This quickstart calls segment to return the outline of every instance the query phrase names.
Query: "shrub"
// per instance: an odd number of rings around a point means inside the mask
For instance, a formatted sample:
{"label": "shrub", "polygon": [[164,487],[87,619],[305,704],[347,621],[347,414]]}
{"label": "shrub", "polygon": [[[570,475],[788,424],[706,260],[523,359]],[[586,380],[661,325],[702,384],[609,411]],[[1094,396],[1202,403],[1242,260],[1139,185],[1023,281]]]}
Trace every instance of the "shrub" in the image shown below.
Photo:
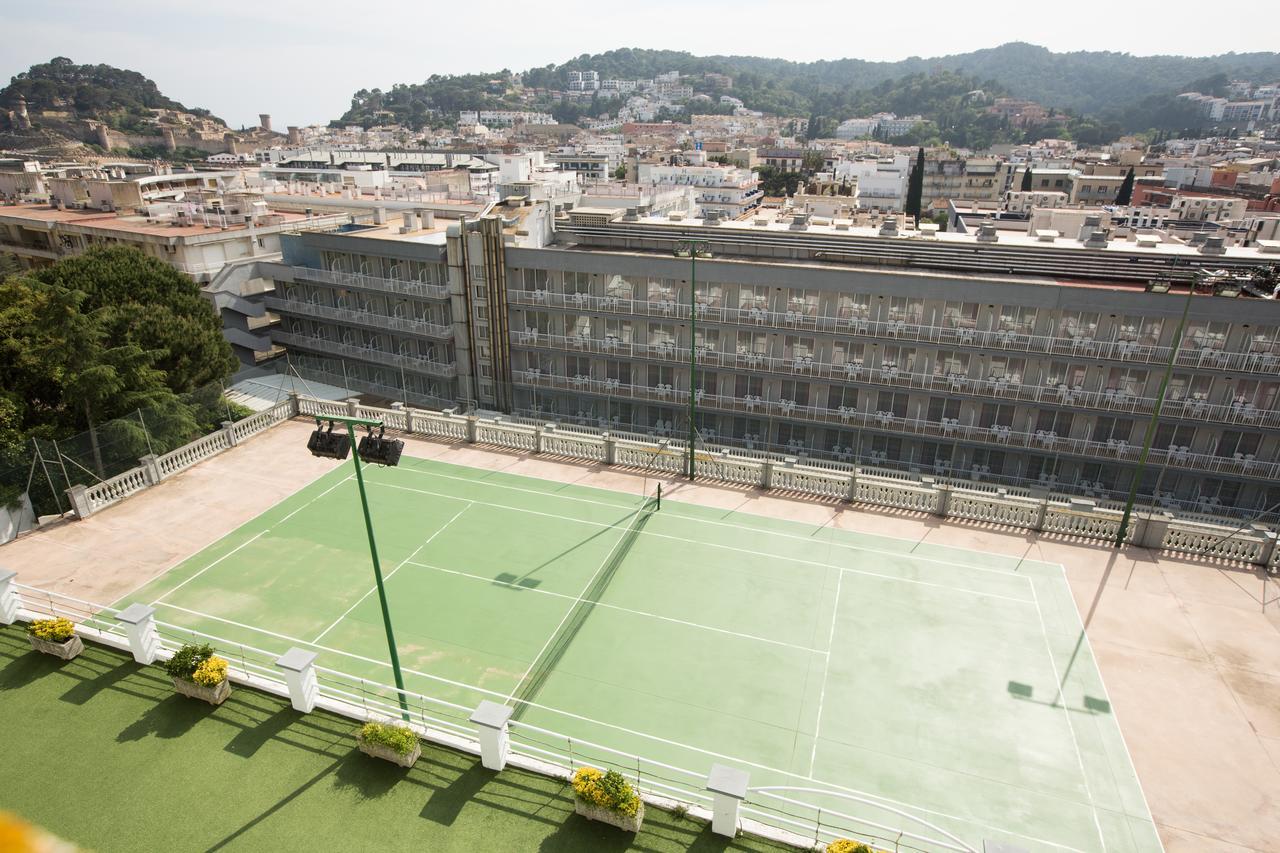
{"label": "shrub", "polygon": [[627,817],[636,816],[640,806],[640,799],[634,788],[621,774],[614,770],[603,772],[596,768],[583,766],[575,772],[572,782],[573,789],[579,798],[590,804],[608,809]]}
{"label": "shrub", "polygon": [[361,738],[367,742],[385,746],[402,755],[409,755],[418,744],[418,738],[415,732],[407,727],[370,721],[361,728]]}
{"label": "shrub", "polygon": [[164,666],[166,673],[172,677],[180,678],[190,681],[199,666],[214,656],[214,649],[208,644],[187,644],[182,646]]}
{"label": "shrub", "polygon": [[59,617],[55,618],[35,620],[30,623],[27,630],[30,634],[43,641],[57,643],[62,643],[71,639],[75,633],[74,624],[66,618]]}
{"label": "shrub", "polygon": [[215,655],[204,660],[196,667],[191,676],[191,680],[196,684],[207,687],[214,687],[227,679],[228,662],[224,659]]}
{"label": "shrub", "polygon": [[848,839],[838,839],[828,844],[826,848],[826,853],[876,853],[873,849],[867,845]]}

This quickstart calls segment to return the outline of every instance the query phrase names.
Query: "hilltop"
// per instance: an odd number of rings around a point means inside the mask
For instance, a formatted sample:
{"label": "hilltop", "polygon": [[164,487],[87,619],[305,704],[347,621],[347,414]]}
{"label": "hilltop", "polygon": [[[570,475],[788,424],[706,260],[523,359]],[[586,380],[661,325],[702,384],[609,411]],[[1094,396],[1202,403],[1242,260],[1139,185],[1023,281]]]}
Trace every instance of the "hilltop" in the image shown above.
{"label": "hilltop", "polygon": [[58,57],[17,74],[0,92],[0,147],[32,151],[72,151],[90,144],[104,151],[143,157],[167,157],[173,159],[196,159],[227,149],[229,129],[222,120],[204,108],[188,107],[162,93],[156,83],[138,72],[102,64],[80,65],[65,57]]}

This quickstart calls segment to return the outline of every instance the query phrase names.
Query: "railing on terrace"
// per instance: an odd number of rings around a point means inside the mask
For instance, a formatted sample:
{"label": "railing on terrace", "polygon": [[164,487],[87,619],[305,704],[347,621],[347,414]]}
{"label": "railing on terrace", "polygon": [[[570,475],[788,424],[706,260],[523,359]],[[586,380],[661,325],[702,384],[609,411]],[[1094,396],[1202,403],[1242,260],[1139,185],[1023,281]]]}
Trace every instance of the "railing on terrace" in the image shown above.
{"label": "railing on terrace", "polygon": [[453,325],[438,324],[423,320],[391,316],[384,313],[337,308],[301,300],[268,295],[264,301],[267,308],[280,312],[352,323],[380,330],[394,330],[441,339],[447,339],[453,336]]}
{"label": "railing on terrace", "polygon": [[[1117,537],[1123,505],[1116,501],[1097,501],[1042,489],[1009,487],[944,476],[930,476],[867,465],[804,459],[794,456],[701,443],[694,451],[697,477],[824,498],[890,507],[991,524],[1110,541]],[[679,476],[685,472],[687,445],[678,440],[514,417],[490,417],[408,408],[383,409],[346,401],[329,401],[293,394],[287,400],[161,457],[144,457],[140,466],[93,487],[76,486],[68,490],[75,515],[82,519],[290,417],[357,416],[383,420],[390,429],[454,441],[490,444],[525,453],[540,453]],[[1238,524],[1221,516],[1137,505],[1127,540],[1150,548],[1258,564],[1280,574],[1280,552],[1273,527],[1254,523]]]}
{"label": "railing on terrace", "polygon": [[[945,441],[956,441],[1137,463],[1141,454],[1141,446],[1123,441],[1097,441],[1059,436],[1043,431],[1016,431],[1011,427],[996,425],[984,427],[951,420],[947,422],[900,416],[888,411],[871,411],[848,407],[831,408],[803,405],[785,400],[769,400],[757,397],[736,397],[697,392],[697,405],[722,411],[761,417],[778,417],[822,423],[836,426],[922,436]],[[521,384],[650,401],[676,405],[688,405],[688,390],[626,385],[608,380],[562,377],[531,371],[516,371],[512,377]],[[1147,459],[1154,464],[1170,464],[1185,468],[1267,479],[1280,477],[1280,463],[1167,449],[1152,448]]]}
{"label": "railing on terrace", "polygon": [[[472,700],[469,704],[392,686],[345,672],[344,666],[368,660],[340,650],[310,646],[304,641],[245,625],[277,647],[267,649],[172,622],[156,620],[153,607],[121,609],[22,584],[9,575],[0,580],[0,612],[5,622],[64,617],[77,623],[77,633],[86,640],[131,653],[140,664],[165,663],[186,643],[207,644],[228,663],[228,680],[290,700],[296,710],[306,713],[320,709],[361,722],[372,720],[408,725],[424,741],[482,757],[486,767],[499,771],[508,765],[566,780],[582,765],[617,770],[630,780],[646,803],[662,808],[681,809],[705,820],[729,803],[707,788],[710,766],[723,760],[749,768],[751,764],[657,736],[632,731],[631,735],[703,760],[709,767],[697,771],[515,719],[501,726],[506,738],[485,742],[482,723],[472,721],[480,702],[507,704],[504,694],[423,673],[417,674],[452,697]],[[740,830],[795,844],[842,835],[878,841],[881,848],[905,851],[942,850],[976,853],[976,848],[905,810],[887,805],[874,795],[814,787],[763,786],[751,789],[747,803],[727,827],[716,821],[713,831],[731,836]],[[315,657],[302,670],[292,669],[286,677],[283,657],[288,650],[314,651]],[[852,815],[825,807],[830,800],[854,803],[868,814]],[[599,729],[598,724],[569,710],[535,706]],[[201,623],[215,618],[184,609],[179,612]],[[903,827],[882,823],[890,817]]]}
{"label": "railing on terrace", "polygon": [[436,299],[449,299],[448,286],[401,279],[392,279],[357,273],[340,272],[301,266],[292,266],[292,270],[295,280],[299,279],[363,289]]}
{"label": "railing on terrace", "polygon": [[456,364],[434,361],[426,357],[405,355],[391,352],[373,347],[363,347],[313,336],[297,334],[276,329],[272,331],[272,337],[282,343],[306,349],[318,350],[322,352],[345,356],[381,365],[393,365],[443,378],[453,378],[457,372]]}
{"label": "railing on terrace", "polygon": [[[808,355],[778,357],[757,353],[725,352],[706,345],[695,346],[695,356],[700,366],[766,372],[795,379],[852,382],[902,389],[1071,408],[1090,408],[1126,414],[1152,414],[1156,399],[1140,397],[1119,388],[1086,389],[1058,384],[1023,383],[1005,376],[974,378],[961,374],[913,373],[894,364],[867,365],[861,360],[838,363],[823,362]],[[674,343],[645,344],[608,337],[601,339],[580,335],[555,335],[529,330],[511,332],[512,343],[518,347],[559,349],[568,352],[587,352],[616,357],[641,358],[685,365],[689,360],[688,346]],[[1223,405],[1196,398],[1167,398],[1162,407],[1162,417],[1259,427],[1280,427],[1280,410],[1261,409],[1239,402]]]}
{"label": "railing on terrace", "polygon": [[[1171,348],[1142,340],[1099,340],[1086,333],[1067,337],[1031,333],[1024,328],[992,329],[983,330],[963,325],[931,325],[920,323],[921,318],[895,319],[872,319],[866,311],[835,318],[804,310],[776,311],[765,308],[733,308],[699,304],[698,317],[702,321],[789,331],[804,331],[937,344],[987,350],[996,350],[1163,365],[1168,362]],[[689,319],[688,302],[673,300],[652,301],[582,294],[560,294],[548,291],[510,290],[507,297],[510,304],[650,317],[660,319]],[[1280,345],[1267,341],[1258,352],[1226,351],[1221,340],[1185,341],[1179,349],[1175,364],[1181,367],[1255,373],[1274,373],[1280,366]]]}

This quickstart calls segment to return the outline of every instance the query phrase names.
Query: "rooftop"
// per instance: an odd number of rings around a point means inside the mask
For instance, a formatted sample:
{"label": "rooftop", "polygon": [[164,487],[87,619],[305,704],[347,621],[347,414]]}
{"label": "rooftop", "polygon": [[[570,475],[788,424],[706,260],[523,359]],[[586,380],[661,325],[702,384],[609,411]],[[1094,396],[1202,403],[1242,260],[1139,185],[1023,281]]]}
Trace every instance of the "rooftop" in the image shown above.
{"label": "rooftop", "polygon": [[[176,839],[203,848],[242,845],[321,832],[393,847],[422,840],[426,849],[472,849],[480,838],[496,849],[596,850],[617,836],[596,836],[571,817],[556,783],[507,771],[494,778],[457,753],[428,750],[415,771],[379,774],[350,752],[351,723],[319,713],[300,718],[277,701],[238,687],[229,704],[215,711],[174,698],[158,672],[93,646],[74,663],[58,667],[23,651],[20,633],[0,632],[0,716],[43,721],[7,747],[13,759],[0,765],[0,789],[14,792],[5,804],[70,839],[103,850],[171,847],[177,831],[153,805],[169,801],[180,814],[216,802],[212,815]],[[1070,598],[1043,602],[1045,619],[1079,618],[1087,633],[1054,634],[1049,654],[1065,662],[1079,654],[1096,659],[1114,717],[1119,722],[1164,846],[1267,849],[1280,830],[1270,793],[1280,787],[1280,624],[1274,582],[1252,570],[1133,547],[1118,551],[1097,543],[974,522],[941,524],[929,515],[801,499],[781,493],[665,478],[665,491],[678,502],[837,530],[909,541],[912,553],[971,549],[1001,560],[1061,564]],[[312,424],[289,421],[92,517],[29,534],[0,549],[0,561],[27,583],[94,600],[112,600],[159,575],[333,469],[333,464],[298,453]],[[521,451],[409,437],[405,455],[639,494],[645,474],[618,468],[577,465]],[[654,812],[653,829],[635,841],[646,849],[700,849],[711,842],[700,830]],[[78,809],[28,783],[28,767],[79,763]],[[1099,711],[1057,706],[1078,727],[1088,727]],[[123,778],[131,786],[95,784],[92,780]],[[1093,796],[1111,796],[1115,782],[1105,782]],[[94,820],[110,813],[110,832]],[[166,532],[156,531],[156,518],[167,519]],[[863,618],[887,616],[872,606]]]}
{"label": "rooftop", "polygon": [[[42,223],[51,227],[57,225],[73,225],[98,230],[167,237],[186,237],[210,235],[247,230],[242,217],[229,217],[227,225],[205,225],[201,215],[197,215],[191,226],[180,226],[173,222],[149,221],[146,217],[135,214],[85,209],[54,208],[43,204],[19,204],[0,207],[0,219],[18,220],[28,228],[34,223]],[[307,221],[308,217],[303,213],[273,210],[269,214],[281,218],[283,226]]]}

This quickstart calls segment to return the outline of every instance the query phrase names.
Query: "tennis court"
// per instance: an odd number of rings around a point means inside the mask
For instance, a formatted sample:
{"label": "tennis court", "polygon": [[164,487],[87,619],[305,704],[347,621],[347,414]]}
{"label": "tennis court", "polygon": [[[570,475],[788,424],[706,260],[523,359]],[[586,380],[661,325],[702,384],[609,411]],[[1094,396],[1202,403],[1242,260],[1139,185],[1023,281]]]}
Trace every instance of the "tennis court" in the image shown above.
{"label": "tennis court", "polygon": [[[664,500],[656,509],[649,480],[643,493],[626,494],[405,457],[398,468],[366,468],[366,480],[407,689],[472,706],[482,698],[507,699],[521,721],[702,773],[715,761],[749,769],[752,786],[786,786],[855,794],[919,816],[979,847],[985,838],[1036,850],[1160,850],[1159,842],[1062,571],[1058,566]],[[155,603],[161,620],[270,650],[303,644],[321,651],[323,665],[384,683],[392,680],[351,464],[335,463],[334,470],[123,600]],[[832,796],[829,807],[888,823],[903,821],[872,807]]]}

